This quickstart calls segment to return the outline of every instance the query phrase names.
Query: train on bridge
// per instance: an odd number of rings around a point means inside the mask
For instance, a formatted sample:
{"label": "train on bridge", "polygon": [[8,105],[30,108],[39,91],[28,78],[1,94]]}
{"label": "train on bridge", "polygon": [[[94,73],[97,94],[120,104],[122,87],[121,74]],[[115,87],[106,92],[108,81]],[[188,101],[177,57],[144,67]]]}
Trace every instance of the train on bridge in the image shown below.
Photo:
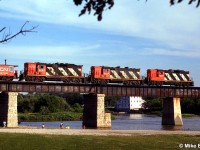
{"label": "train on bridge", "polygon": [[32,62],[28,62],[24,63],[24,70],[20,72],[19,76],[17,70],[15,70],[16,65],[7,65],[6,61],[5,59],[5,64],[0,64],[0,81],[11,81],[14,79],[36,82],[51,81],[62,81],[66,83],[78,83],[105,84],[114,83],[119,84],[136,86],[147,85],[163,85],[186,86],[193,86],[194,83],[190,76],[190,72],[182,70],[176,70],[168,69],[170,70],[156,69],[146,69],[146,77],[142,77],[141,74],[140,68],[119,67],[97,66],[91,66],[90,71],[88,75],[83,74],[82,69],[84,65],[80,65],[65,63],[48,63]]}

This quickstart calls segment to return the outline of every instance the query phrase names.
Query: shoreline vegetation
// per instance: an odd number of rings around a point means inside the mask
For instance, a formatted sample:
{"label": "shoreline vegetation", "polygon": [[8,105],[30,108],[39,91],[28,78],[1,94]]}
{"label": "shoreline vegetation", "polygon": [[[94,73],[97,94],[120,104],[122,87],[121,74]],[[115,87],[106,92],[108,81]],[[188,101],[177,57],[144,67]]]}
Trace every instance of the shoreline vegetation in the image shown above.
{"label": "shoreline vegetation", "polygon": [[82,120],[82,113],[72,112],[60,112],[56,113],[50,113],[45,115],[38,113],[20,113],[18,114],[18,118],[19,122],[31,122],[35,121],[33,122],[54,121],[77,121]]}
{"label": "shoreline vegetation", "polygon": [[[84,94],[74,93],[49,94],[27,93],[29,94],[18,94],[18,101],[17,105],[19,122],[26,121],[26,122],[35,121],[73,121],[82,120],[83,111],[84,105]],[[136,113],[149,114],[156,115],[162,117],[162,104],[163,98],[146,98],[143,104],[143,110],[135,111],[128,113]],[[186,99],[186,98],[181,100],[181,109],[183,116],[183,118],[188,117],[198,117],[200,109],[200,103],[199,99]],[[111,119],[113,120],[115,119],[114,115],[128,115],[124,112],[117,112],[114,106],[115,106],[116,102],[120,97],[116,97],[106,96],[105,99],[105,112],[111,113]]]}
{"label": "shoreline vegetation", "polygon": [[[50,113],[46,115],[45,115],[38,113],[20,113],[18,114],[19,122],[40,122],[60,121],[81,121],[83,113],[82,112],[76,113],[78,112],[59,112],[57,113]],[[141,113],[135,113],[117,112],[111,112],[111,120],[115,120],[115,116],[120,115],[140,114],[151,115],[155,115],[161,117],[162,117],[162,113],[161,112],[157,112]],[[185,118],[196,118],[200,117],[200,115],[190,114],[182,114],[182,117]]]}

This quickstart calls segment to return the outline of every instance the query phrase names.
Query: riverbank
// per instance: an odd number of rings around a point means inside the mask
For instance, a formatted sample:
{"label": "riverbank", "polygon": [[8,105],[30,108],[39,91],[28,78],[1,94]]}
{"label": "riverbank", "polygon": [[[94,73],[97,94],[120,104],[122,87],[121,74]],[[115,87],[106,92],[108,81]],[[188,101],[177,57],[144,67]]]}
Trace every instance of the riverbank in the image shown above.
{"label": "riverbank", "polygon": [[27,128],[19,127],[21,128],[0,128],[0,133],[20,133],[31,134],[35,134],[54,135],[84,135],[103,136],[128,136],[145,135],[194,135],[200,135],[200,131],[180,131],[162,130],[120,130],[102,129],[47,129],[29,128],[31,127]]}
{"label": "riverbank", "polygon": [[195,146],[198,148],[200,139],[199,132],[185,132],[182,134],[175,132],[171,132],[145,131],[138,131],[106,130],[88,130],[82,129],[80,130],[68,129],[10,129],[0,129],[0,149],[11,150],[46,150],[59,150],[63,149],[72,150],[91,150],[95,149],[108,150],[128,150],[133,149],[142,150],[146,149],[151,150],[160,150],[167,149],[165,150],[174,149],[172,150],[183,148],[191,148]]}

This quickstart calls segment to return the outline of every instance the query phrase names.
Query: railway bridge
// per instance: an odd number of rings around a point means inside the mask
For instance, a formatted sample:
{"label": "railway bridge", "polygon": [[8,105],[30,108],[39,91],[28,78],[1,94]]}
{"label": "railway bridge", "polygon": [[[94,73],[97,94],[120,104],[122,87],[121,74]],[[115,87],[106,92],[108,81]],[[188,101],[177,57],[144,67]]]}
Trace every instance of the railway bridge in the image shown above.
{"label": "railway bridge", "polygon": [[104,100],[104,96],[130,96],[153,97],[165,97],[163,104],[163,108],[162,125],[183,125],[182,118],[180,103],[181,98],[186,97],[200,97],[200,87],[186,87],[164,86],[128,86],[112,84],[103,85],[95,84],[71,84],[51,82],[20,82],[16,81],[8,82],[2,81],[0,84],[0,92],[1,90],[0,99],[0,124],[2,125],[5,120],[7,123],[7,127],[18,127],[17,104],[17,96],[19,92],[44,93],[83,93],[85,97],[84,100],[83,123],[83,127],[111,127],[111,117],[110,113],[105,113]]}

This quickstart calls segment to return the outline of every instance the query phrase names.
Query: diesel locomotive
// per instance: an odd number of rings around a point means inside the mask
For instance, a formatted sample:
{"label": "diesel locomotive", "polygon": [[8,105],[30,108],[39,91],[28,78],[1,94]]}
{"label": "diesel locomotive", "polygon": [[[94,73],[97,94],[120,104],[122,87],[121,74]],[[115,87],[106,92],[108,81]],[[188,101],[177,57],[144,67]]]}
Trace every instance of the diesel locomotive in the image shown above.
{"label": "diesel locomotive", "polygon": [[155,85],[159,86],[163,85],[186,86],[192,86],[195,84],[190,77],[189,71],[180,70],[176,70],[168,69],[170,70],[154,69],[147,69],[146,77],[142,77],[141,74],[140,68],[119,67],[99,66],[91,66],[89,75],[83,75],[82,69],[83,65],[70,64],[66,63],[51,63],[29,62],[25,62],[24,65],[24,70],[20,72],[19,78],[18,75],[18,71],[13,69],[18,66],[14,65],[8,65],[5,63],[4,65],[0,65],[0,80],[9,81],[16,79],[35,82],[52,81],[62,81],[66,83],[80,83],[84,84],[85,83],[98,84],[119,83],[125,85],[139,86],[144,85]]}

